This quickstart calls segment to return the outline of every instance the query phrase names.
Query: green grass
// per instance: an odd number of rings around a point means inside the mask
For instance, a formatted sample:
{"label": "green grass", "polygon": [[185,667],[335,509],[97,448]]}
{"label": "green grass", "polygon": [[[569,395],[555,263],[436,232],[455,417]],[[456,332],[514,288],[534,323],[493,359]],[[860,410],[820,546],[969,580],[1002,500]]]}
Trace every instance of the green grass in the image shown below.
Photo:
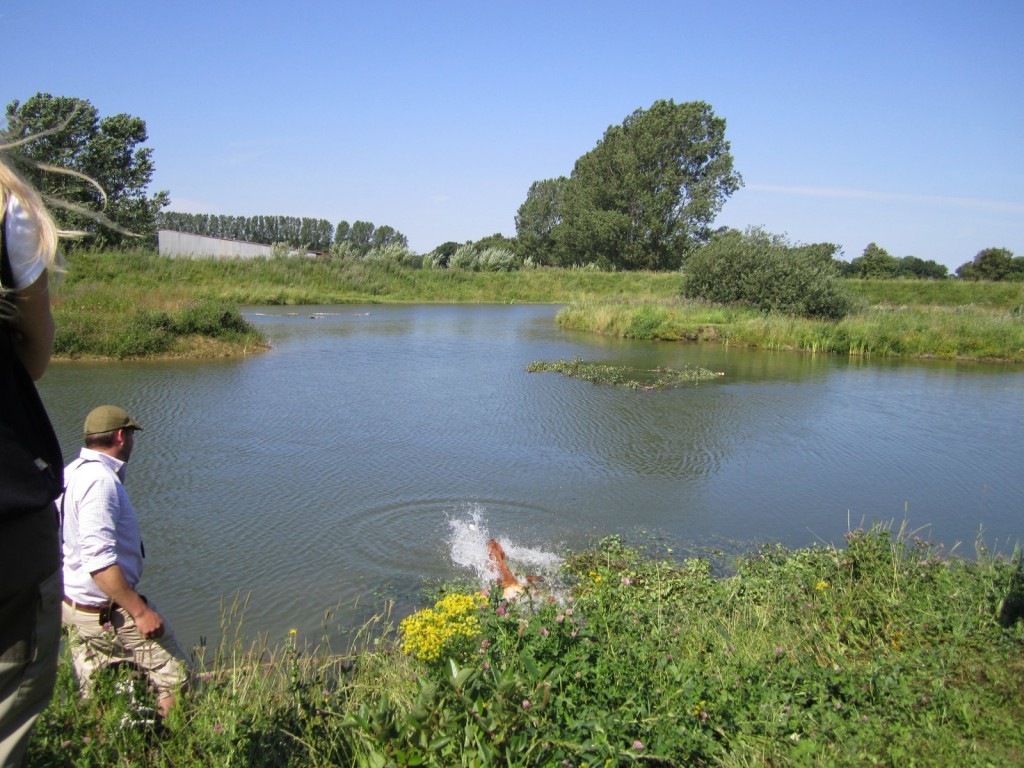
{"label": "green grass", "polygon": [[562,327],[630,338],[672,340],[710,341],[774,350],[790,350],[858,356],[906,357],[1024,362],[1024,314],[1010,310],[974,305],[957,307],[941,306],[865,306],[840,321],[814,320],[760,312],[751,308],[722,306],[674,299],[638,305],[629,302],[596,300],[576,303],[560,311],[556,320]]}
{"label": "green grass", "polygon": [[[64,659],[53,705],[41,716],[26,765],[31,767],[108,765],[381,766],[401,765],[604,766],[610,765],[703,766],[1020,765],[1024,760],[1024,653],[1024,627],[1017,617],[1024,601],[1024,567],[1019,556],[994,556],[979,547],[975,560],[962,559],[906,531],[877,526],[849,533],[844,547],[818,546],[795,550],[768,545],[737,560],[733,575],[717,579],[704,559],[673,560],[609,537],[587,551],[567,553],[560,575],[543,592],[514,603],[501,599],[497,591],[427,621],[403,623],[407,638],[394,631],[386,613],[360,631],[345,651],[303,652],[294,634],[274,648],[243,649],[228,638],[202,666],[195,690],[183,699],[162,736],[119,726],[126,702],[110,690],[81,703]],[[401,647],[442,649],[419,657],[401,652]]]}
{"label": "green grass", "polygon": [[[612,273],[589,270],[537,269],[500,273],[405,268],[395,264],[344,259],[279,258],[247,260],[197,260],[162,257],[149,251],[71,253],[65,276],[55,292],[58,355],[121,357],[238,354],[262,348],[262,340],[253,327],[241,327],[230,313],[237,305],[284,305],[403,302],[436,303],[549,303],[570,305],[558,315],[563,327],[639,339],[702,340],[765,348],[846,354],[1024,362],[1024,283],[993,283],[946,280],[842,281],[857,298],[858,310],[838,323],[763,314],[754,310],[679,300],[681,273]],[[224,317],[224,325],[187,333],[178,315],[197,312]]]}

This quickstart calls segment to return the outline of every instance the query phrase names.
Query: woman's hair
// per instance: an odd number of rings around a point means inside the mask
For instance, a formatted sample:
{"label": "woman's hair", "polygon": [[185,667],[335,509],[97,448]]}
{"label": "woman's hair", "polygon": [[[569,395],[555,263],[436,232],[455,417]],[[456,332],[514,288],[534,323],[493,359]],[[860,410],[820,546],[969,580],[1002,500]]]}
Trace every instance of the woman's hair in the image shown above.
{"label": "woman's hair", "polygon": [[47,210],[38,192],[18,175],[5,161],[3,155],[6,146],[0,143],[0,226],[3,226],[8,204],[9,197],[13,194],[28,214],[37,228],[39,244],[36,257],[42,260],[49,269],[55,264],[59,234],[53,219]]}

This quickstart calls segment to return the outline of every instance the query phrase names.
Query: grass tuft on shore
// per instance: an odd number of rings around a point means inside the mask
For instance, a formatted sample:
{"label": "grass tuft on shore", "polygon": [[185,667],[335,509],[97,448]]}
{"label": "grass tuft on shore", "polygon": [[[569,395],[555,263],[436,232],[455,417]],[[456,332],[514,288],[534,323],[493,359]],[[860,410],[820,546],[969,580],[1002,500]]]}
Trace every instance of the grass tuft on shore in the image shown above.
{"label": "grass tuft on shore", "polygon": [[498,590],[467,595],[454,584],[430,610],[430,620],[405,621],[397,633],[386,612],[362,629],[344,652],[303,650],[293,631],[277,647],[242,649],[228,638],[200,668],[196,687],[173,713],[163,734],[121,725],[127,702],[108,686],[92,699],[80,701],[65,657],[54,702],[40,719],[26,765],[30,767],[113,764],[291,766],[611,765],[704,766],[1019,765],[1024,761],[1024,705],[1019,694],[1024,682],[1024,566],[1020,553],[997,557],[979,546],[976,559],[966,560],[902,528],[878,525],[848,532],[844,545],[792,549],[767,545],[737,560],[734,574],[717,579],[705,559],[671,560],[609,536],[588,550],[567,554],[559,578],[517,601],[504,600]]}
{"label": "grass tuft on shore", "polygon": [[905,357],[1024,362],[1024,316],[1014,310],[974,305],[959,307],[937,306],[866,306],[837,322],[763,313],[753,308],[671,299],[646,304],[596,299],[573,304],[560,311],[555,319],[561,327],[635,339],[709,341],[772,350],[789,350],[857,356]]}

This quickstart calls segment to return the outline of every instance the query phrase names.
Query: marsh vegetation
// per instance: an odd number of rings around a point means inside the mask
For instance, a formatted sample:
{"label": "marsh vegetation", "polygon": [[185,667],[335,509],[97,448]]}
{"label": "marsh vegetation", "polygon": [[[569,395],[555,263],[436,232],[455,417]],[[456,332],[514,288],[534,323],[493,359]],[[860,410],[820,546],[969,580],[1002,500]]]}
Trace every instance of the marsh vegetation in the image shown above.
{"label": "marsh vegetation", "polygon": [[348,648],[309,647],[293,631],[276,643],[242,647],[231,635],[232,612],[221,643],[203,656],[196,686],[160,733],[122,726],[130,705],[110,688],[82,703],[64,663],[54,703],[41,718],[27,766],[132,764],[285,766],[618,765],[1019,765],[1024,758],[1022,722],[1024,573],[1021,558],[992,557],[981,546],[971,561],[906,531],[880,526],[848,532],[844,546],[764,547],[737,560],[732,575],[717,578],[704,558],[671,559],[662,551],[632,547],[611,536],[588,550],[566,554],[559,577],[544,590],[513,602],[473,585],[447,584],[425,599],[430,617],[393,626],[386,609],[354,635]]}

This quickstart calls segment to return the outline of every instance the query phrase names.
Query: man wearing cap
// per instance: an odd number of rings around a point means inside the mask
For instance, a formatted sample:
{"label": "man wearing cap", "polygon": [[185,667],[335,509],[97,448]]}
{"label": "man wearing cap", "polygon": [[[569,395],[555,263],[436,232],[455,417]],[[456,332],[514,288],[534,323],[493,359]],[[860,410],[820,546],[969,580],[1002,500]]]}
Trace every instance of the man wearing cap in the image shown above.
{"label": "man wearing cap", "polygon": [[158,712],[165,716],[174,704],[176,691],[187,682],[187,661],[171,629],[152,603],[136,591],[143,569],[144,548],[137,516],[124,488],[125,470],[134,446],[135,433],[143,428],[122,408],[105,404],[88,413],[84,426],[84,443],[79,457],[65,468],[65,494],[58,502],[63,515],[64,602],[61,621],[71,630],[74,672],[85,695],[91,687],[90,675],[99,668],[129,661],[146,673],[157,694]]}

